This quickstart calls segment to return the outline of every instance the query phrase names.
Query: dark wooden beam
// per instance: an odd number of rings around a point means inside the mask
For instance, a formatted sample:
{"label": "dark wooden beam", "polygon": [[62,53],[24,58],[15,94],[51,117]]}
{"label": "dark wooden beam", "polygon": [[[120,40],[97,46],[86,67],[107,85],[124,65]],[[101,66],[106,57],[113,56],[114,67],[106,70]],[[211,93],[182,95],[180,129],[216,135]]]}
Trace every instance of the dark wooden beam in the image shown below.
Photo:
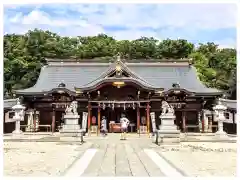
{"label": "dark wooden beam", "polygon": [[[98,109],[100,107],[97,105],[95,106],[89,106],[93,109]],[[140,108],[145,108],[146,110],[147,106],[137,106]],[[116,106],[113,108],[122,108],[124,107],[120,107]],[[112,110],[112,107],[105,107],[107,108],[111,108]],[[85,107],[88,108],[88,106]],[[151,106],[148,107],[151,108]],[[102,107],[101,108],[102,110]],[[132,107],[131,106],[131,108],[132,108]]]}
{"label": "dark wooden beam", "polygon": [[149,100],[140,100],[126,101],[121,101],[107,100],[97,100],[99,101],[93,100],[89,100],[89,102],[98,103],[112,104],[111,103],[117,104],[132,103],[146,103],[151,101]]}

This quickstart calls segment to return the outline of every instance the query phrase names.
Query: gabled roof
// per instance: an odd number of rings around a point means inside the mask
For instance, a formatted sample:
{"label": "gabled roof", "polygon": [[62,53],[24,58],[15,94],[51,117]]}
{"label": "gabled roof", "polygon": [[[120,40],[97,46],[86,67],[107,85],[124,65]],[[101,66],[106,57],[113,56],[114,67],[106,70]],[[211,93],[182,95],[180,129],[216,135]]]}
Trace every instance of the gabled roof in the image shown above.
{"label": "gabled roof", "polygon": [[[104,72],[97,78],[93,81],[90,82],[82,87],[77,87],[77,89],[88,90],[92,88],[96,87],[101,84],[107,82],[121,81],[128,82],[132,82],[146,89],[150,89],[154,90],[158,89],[153,85],[152,85],[143,78],[136,74],[125,64],[122,61],[118,60],[117,60],[109,66],[107,70]],[[124,75],[117,76],[118,73],[123,74],[128,74],[124,76]]]}
{"label": "gabled roof", "polygon": [[[47,93],[55,89],[59,89],[59,84],[64,82],[65,88],[72,92],[75,92],[75,88],[86,88],[95,85],[99,83],[105,79],[109,79],[108,74],[114,70],[116,63],[88,63],[56,61],[54,62],[49,62],[47,66],[42,67],[40,75],[36,83],[33,87],[27,89],[21,90],[16,91],[17,94],[40,94]],[[130,73],[130,77],[123,77],[129,80],[133,80],[148,88],[164,89],[166,91],[172,88],[172,83],[178,83],[180,87],[194,93],[205,94],[221,94],[221,92],[216,89],[208,88],[198,79],[197,74],[195,67],[191,65],[187,62],[177,62],[178,60],[175,62],[136,63],[120,63],[120,64],[125,72]]]}

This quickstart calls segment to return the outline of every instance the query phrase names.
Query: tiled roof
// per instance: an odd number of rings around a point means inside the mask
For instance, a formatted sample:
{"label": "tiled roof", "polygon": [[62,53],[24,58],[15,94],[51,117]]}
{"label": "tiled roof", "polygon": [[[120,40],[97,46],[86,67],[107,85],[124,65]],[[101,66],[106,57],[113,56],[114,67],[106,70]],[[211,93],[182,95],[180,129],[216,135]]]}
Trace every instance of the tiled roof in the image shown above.
{"label": "tiled roof", "polygon": [[4,109],[11,109],[15,104],[16,106],[17,100],[17,99],[8,99],[4,100]]}
{"label": "tiled roof", "polygon": [[[69,62],[61,62],[49,62],[47,66],[42,67],[40,75],[36,84],[32,87],[27,89],[21,90],[16,90],[17,94],[25,94],[44,93],[50,91],[55,88],[57,88],[59,84],[63,82],[70,91],[75,91],[75,87],[80,88],[85,88],[101,80],[100,78],[104,73],[108,72],[113,63],[91,63]],[[190,65],[186,62],[159,62],[155,63],[123,63],[133,74],[137,76],[137,80],[141,83],[151,88],[162,88],[165,90],[171,89],[173,83],[178,83],[180,87],[185,89],[191,92],[198,93],[220,93],[220,91],[216,89],[208,88],[198,79],[196,70],[194,66]]]}
{"label": "tiled roof", "polygon": [[237,100],[222,99],[218,99],[220,100],[220,103],[221,101],[223,105],[224,105],[229,109],[236,110],[237,108]]}

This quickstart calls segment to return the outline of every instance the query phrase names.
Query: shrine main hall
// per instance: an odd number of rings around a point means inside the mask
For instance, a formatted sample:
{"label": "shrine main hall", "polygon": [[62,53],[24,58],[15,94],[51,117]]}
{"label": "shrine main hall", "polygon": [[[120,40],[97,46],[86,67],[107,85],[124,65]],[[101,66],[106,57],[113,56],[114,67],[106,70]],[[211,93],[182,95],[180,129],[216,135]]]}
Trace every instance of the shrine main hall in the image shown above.
{"label": "shrine main hall", "polygon": [[[77,101],[78,107],[77,111],[80,116],[79,121],[80,126],[85,116],[88,133],[98,133],[101,120],[104,116],[107,120],[107,126],[108,132],[120,132],[120,127],[119,120],[123,113],[130,121],[130,127],[129,132],[148,133],[152,132],[152,119],[154,115],[157,128],[161,124],[161,120],[159,117],[161,113],[161,102],[165,101],[174,108],[176,118],[175,123],[182,132],[190,131],[199,132],[204,132],[210,129],[213,132],[218,123],[214,119],[214,113],[210,114],[211,118],[206,117],[205,110],[212,111],[217,99],[224,94],[219,90],[207,87],[199,80],[196,69],[190,60],[179,59],[173,60],[162,60],[158,62],[151,60],[145,60],[144,62],[126,61],[119,57],[111,62],[107,63],[93,61],[75,60],[49,59],[47,65],[43,66],[35,86],[25,89],[15,91],[16,95],[21,98],[22,102],[26,108],[25,120],[21,122],[21,126],[26,126],[25,131],[29,130],[30,125],[34,127],[34,131],[45,131],[46,127],[50,128],[52,132],[56,132],[60,130],[63,124],[63,116],[67,107],[74,101]],[[206,124],[208,124],[208,128],[206,130]]]}

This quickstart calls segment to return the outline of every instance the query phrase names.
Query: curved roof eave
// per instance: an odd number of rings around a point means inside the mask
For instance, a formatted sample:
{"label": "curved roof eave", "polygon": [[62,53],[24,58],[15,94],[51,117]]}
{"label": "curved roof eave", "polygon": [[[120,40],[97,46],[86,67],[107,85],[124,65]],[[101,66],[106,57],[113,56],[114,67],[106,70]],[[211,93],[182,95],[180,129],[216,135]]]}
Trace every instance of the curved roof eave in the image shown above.
{"label": "curved roof eave", "polygon": [[[75,95],[75,91],[73,91],[68,88],[64,88],[56,87],[57,88],[53,88],[49,90],[40,91],[40,92],[36,90],[34,90],[34,89],[35,88],[30,88],[22,90],[15,90],[16,94],[21,95],[39,95],[50,94],[54,92],[61,91],[68,93],[70,95]],[[30,91],[32,90],[33,89],[33,90],[34,91]]]}
{"label": "curved roof eave", "polygon": [[99,79],[93,82],[92,83],[92,84],[85,85],[82,87],[75,87],[75,91],[76,89],[80,89],[82,91],[87,91],[96,89],[96,88],[102,84],[106,83],[110,83],[115,81],[126,82],[131,82],[135,83],[141,87],[145,89],[153,90],[157,90],[160,88],[155,87],[145,83],[138,79],[134,78],[127,77],[129,78],[105,78]]}

